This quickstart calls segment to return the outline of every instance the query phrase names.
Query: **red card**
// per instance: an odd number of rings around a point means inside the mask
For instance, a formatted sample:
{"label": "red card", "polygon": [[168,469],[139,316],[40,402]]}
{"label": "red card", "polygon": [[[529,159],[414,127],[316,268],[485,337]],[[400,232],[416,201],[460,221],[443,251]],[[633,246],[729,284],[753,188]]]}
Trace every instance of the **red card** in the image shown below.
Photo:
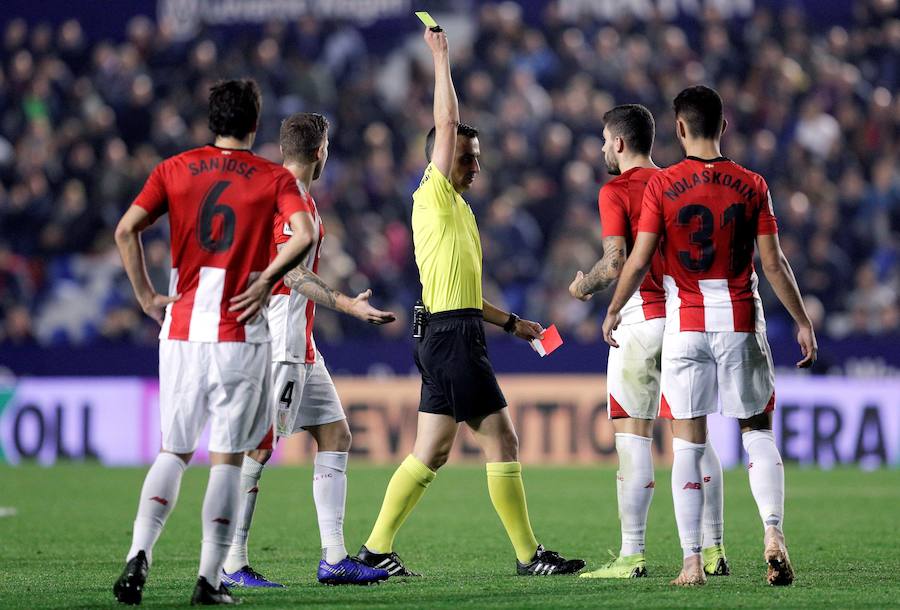
{"label": "red card", "polygon": [[536,339],[531,342],[534,349],[543,357],[549,355],[564,343],[555,324],[544,330],[543,339]]}

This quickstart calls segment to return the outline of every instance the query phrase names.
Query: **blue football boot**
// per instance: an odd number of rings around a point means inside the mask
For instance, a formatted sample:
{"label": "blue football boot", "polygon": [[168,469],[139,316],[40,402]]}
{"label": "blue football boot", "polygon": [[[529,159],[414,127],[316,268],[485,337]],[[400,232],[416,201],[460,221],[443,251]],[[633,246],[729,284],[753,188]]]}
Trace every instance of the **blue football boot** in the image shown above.
{"label": "blue football boot", "polygon": [[226,585],[234,587],[261,588],[279,588],[285,585],[268,580],[263,576],[248,565],[235,572],[231,573],[227,573],[223,570],[222,580]]}
{"label": "blue football boot", "polygon": [[366,585],[375,584],[388,578],[389,574],[386,570],[369,567],[357,558],[348,556],[335,564],[329,564],[324,559],[320,560],[317,576],[320,583],[328,585]]}

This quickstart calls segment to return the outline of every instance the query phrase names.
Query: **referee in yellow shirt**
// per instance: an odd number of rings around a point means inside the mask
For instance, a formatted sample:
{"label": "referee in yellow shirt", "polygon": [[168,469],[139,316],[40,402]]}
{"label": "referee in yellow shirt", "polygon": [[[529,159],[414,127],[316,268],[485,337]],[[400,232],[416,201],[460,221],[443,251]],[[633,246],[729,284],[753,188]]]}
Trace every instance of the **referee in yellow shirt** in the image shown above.
{"label": "referee in yellow shirt", "polygon": [[393,548],[395,535],[447,459],[461,422],[467,423],[486,456],[489,495],[515,550],[519,575],[573,574],[584,566],[583,560],[568,560],[538,544],[530,526],[518,456],[518,439],[487,354],[482,319],[528,341],[541,336],[542,326],[498,309],[482,298],[482,253],[478,229],[472,211],[460,194],[469,189],[479,172],[480,149],[477,129],[460,123],[457,100],[451,77],[446,35],[439,29],[425,31],[424,38],[432,52],[435,68],[434,114],[435,124],[426,141],[426,157],[430,162],[413,197],[412,221],[416,259],[423,289],[422,297],[428,313],[424,336],[417,340],[415,359],[423,380],[415,446],[391,479],[374,529],[357,556],[365,565],[386,569],[393,576],[417,576],[403,565]]}

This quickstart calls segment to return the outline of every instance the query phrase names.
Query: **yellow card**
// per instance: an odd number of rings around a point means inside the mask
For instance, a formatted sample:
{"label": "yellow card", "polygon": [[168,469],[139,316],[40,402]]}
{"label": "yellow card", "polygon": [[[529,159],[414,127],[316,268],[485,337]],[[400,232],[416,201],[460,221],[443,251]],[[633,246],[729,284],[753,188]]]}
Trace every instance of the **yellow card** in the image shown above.
{"label": "yellow card", "polygon": [[415,13],[425,26],[431,28],[439,27],[436,21],[432,18],[428,12],[420,11]]}

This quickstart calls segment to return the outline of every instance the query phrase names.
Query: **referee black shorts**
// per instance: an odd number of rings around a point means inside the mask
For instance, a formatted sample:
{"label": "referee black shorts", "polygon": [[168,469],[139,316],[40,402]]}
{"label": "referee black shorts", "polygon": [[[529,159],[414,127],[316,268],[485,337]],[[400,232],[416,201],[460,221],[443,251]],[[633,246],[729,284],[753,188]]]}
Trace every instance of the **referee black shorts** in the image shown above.
{"label": "referee black shorts", "polygon": [[421,397],[418,411],[453,416],[458,423],[480,418],[500,410],[507,406],[487,354],[483,324],[483,312],[477,309],[463,309],[430,314],[422,339],[415,342],[415,361],[422,377]]}

